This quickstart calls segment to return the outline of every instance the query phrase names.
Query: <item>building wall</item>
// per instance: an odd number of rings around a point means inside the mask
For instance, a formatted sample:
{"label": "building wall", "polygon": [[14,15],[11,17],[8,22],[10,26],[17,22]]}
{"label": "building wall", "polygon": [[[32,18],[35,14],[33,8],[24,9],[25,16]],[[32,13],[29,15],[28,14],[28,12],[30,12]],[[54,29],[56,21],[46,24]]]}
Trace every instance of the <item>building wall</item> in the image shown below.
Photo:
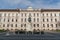
{"label": "building wall", "polygon": [[31,28],[32,32],[34,29],[37,30],[55,30],[60,29],[59,25],[58,27],[58,23],[60,20],[60,12],[49,12],[48,10],[48,12],[34,11],[27,11],[29,12],[25,11],[14,12],[10,12],[6,11],[8,12],[0,12],[0,29],[7,30],[26,30],[27,26],[28,27],[29,24],[28,19],[30,14],[31,16],[31,23],[32,27],[31,25],[32,29]]}

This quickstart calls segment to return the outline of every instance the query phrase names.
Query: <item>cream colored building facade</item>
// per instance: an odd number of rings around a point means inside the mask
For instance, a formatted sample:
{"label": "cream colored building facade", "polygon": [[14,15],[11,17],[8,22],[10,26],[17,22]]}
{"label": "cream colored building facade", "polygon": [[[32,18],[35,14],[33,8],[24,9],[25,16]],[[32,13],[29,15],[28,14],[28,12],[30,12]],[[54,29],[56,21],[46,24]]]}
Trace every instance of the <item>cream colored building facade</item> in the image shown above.
{"label": "cream colored building facade", "polygon": [[[0,9],[0,29],[7,30],[26,30],[28,28],[29,29],[30,27],[30,30],[33,30],[31,31],[36,30],[55,30],[60,29],[59,25],[58,24],[60,20],[60,9],[34,9],[31,7],[26,8],[28,9]],[[31,28],[29,25],[29,21],[28,23],[29,14],[31,17]]]}

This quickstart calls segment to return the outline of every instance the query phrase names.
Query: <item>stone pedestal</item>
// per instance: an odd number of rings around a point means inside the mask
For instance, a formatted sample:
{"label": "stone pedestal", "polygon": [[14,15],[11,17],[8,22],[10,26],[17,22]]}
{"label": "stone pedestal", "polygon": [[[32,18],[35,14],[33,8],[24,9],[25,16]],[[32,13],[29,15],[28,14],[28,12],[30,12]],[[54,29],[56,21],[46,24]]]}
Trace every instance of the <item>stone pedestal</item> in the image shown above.
{"label": "stone pedestal", "polygon": [[31,23],[28,23],[27,28],[26,26],[26,31],[32,31],[32,27]]}

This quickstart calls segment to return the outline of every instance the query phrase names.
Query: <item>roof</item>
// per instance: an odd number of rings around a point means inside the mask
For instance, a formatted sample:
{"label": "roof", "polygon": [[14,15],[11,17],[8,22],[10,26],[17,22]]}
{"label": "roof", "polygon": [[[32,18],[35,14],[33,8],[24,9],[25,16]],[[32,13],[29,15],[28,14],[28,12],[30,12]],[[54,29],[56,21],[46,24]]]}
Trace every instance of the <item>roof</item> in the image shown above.
{"label": "roof", "polygon": [[0,9],[0,12],[21,12],[19,11],[26,12],[60,12],[60,9],[42,9],[40,10],[38,9],[34,10],[36,9],[31,10],[23,9],[19,10],[21,9]]}
{"label": "roof", "polygon": [[41,12],[60,12],[60,9],[41,9]]}
{"label": "roof", "polygon": [[19,12],[19,9],[0,9],[0,12]]}

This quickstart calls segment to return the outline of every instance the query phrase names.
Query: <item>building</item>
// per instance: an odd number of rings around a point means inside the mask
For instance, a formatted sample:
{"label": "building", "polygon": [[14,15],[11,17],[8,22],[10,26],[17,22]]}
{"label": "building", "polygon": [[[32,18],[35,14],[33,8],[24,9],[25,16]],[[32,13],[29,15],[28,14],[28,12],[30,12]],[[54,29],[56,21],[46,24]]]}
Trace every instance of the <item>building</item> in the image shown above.
{"label": "building", "polygon": [[[59,24],[58,26],[60,19],[60,9],[34,9],[31,7],[26,8],[28,9],[0,9],[0,29],[3,30],[1,29],[6,30],[10,30],[10,31],[14,30],[12,31],[19,30],[28,30],[26,31],[30,30],[28,31],[32,30],[30,31],[37,30],[55,30],[60,29]],[[29,19],[28,20],[29,16],[31,18],[31,22],[28,21]]]}

